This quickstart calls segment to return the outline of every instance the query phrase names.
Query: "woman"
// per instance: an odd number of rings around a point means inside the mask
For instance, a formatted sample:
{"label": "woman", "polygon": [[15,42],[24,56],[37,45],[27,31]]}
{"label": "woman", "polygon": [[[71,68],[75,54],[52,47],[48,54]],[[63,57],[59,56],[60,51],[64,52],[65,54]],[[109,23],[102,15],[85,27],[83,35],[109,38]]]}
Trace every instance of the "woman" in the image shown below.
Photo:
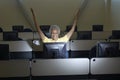
{"label": "woman", "polygon": [[35,14],[34,13],[32,8],[31,10],[33,17],[34,23],[38,31],[39,35],[43,42],[44,43],[52,43],[59,42],[63,42],[67,43],[72,35],[75,29],[78,19],[78,16],[80,11],[79,9],[75,15],[74,20],[72,27],[69,32],[62,37],[59,37],[60,33],[60,29],[58,25],[51,25],[49,32],[51,34],[51,38],[49,38],[46,36],[45,35],[42,31],[39,26],[36,22]]}
{"label": "woman", "polygon": [[68,42],[74,31],[77,23],[80,10],[78,10],[74,18],[74,21],[71,29],[67,34],[62,37],[59,37],[60,33],[60,31],[59,26],[55,25],[51,25],[49,32],[50,32],[51,36],[51,38],[46,37],[44,33],[42,31],[39,26],[36,22],[35,14],[34,13],[32,8],[31,10],[33,17],[34,23],[38,31],[39,35],[43,42],[43,43],[50,42]]}

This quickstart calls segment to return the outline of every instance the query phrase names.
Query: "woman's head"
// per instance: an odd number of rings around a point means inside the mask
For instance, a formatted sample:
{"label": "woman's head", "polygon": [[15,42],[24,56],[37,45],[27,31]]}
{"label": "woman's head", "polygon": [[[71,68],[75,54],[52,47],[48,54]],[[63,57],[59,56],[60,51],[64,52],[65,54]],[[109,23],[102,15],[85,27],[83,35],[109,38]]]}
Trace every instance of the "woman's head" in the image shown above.
{"label": "woman's head", "polygon": [[51,25],[49,32],[51,34],[51,38],[54,40],[57,40],[59,38],[60,30],[59,26],[57,25]]}

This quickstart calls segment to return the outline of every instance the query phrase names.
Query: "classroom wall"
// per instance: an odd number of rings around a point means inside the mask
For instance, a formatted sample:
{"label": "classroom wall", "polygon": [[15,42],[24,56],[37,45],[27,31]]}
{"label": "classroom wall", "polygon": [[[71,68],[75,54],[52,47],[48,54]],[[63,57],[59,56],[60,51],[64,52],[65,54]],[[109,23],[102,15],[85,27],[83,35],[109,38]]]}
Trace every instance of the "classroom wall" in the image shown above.
{"label": "classroom wall", "polygon": [[[76,11],[82,4],[82,3],[84,0],[0,0],[0,26],[5,30],[11,30],[11,26],[14,25],[24,25],[25,27],[29,27],[35,29],[35,28],[32,24],[32,16],[30,11],[30,7],[31,9],[32,7],[35,12],[37,20],[37,22],[39,25],[44,24],[56,24],[60,26],[62,30],[64,30],[66,25],[72,24],[74,15]],[[104,25],[104,29],[105,31],[109,31],[113,29],[120,29],[120,22],[119,24],[120,19],[119,15],[120,11],[119,9],[120,5],[119,6],[120,0],[89,0],[88,4],[87,5],[82,11],[80,14],[78,24],[78,30],[91,30],[93,24],[102,24]],[[18,3],[18,1],[20,1],[24,9],[27,14],[27,17],[30,17],[26,19],[26,18],[20,7],[20,6]],[[29,19],[30,21],[27,20]],[[30,23],[31,21],[31,25]]]}
{"label": "classroom wall", "polygon": [[11,30],[11,26],[14,25],[22,25],[20,24],[27,26],[28,26],[28,24],[26,20],[25,20],[23,15],[21,13],[20,9],[18,8],[16,0],[0,0],[0,27],[1,27],[5,30]]}

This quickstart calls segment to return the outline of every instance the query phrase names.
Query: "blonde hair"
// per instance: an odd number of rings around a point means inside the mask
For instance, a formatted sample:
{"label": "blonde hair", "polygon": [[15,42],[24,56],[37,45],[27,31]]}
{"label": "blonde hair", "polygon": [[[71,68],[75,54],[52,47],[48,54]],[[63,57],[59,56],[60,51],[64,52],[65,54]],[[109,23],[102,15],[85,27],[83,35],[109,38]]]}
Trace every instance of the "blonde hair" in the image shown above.
{"label": "blonde hair", "polygon": [[50,34],[52,30],[57,30],[59,35],[60,33],[60,29],[58,25],[51,25],[49,31]]}

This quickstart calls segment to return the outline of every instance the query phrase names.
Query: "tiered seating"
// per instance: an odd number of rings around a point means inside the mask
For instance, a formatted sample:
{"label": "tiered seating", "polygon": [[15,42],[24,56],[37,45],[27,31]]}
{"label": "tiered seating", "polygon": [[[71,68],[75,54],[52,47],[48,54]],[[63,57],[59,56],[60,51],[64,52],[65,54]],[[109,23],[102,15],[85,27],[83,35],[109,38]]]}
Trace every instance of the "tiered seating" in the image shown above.
{"label": "tiered seating", "polygon": [[[67,49],[69,53],[70,54],[68,59],[43,59],[42,56],[44,55],[43,52],[43,44],[40,39],[37,32],[18,32],[18,36],[23,40],[19,41],[4,41],[3,38],[3,32],[0,33],[0,44],[5,44],[9,45],[9,52],[10,58],[5,60],[0,60],[0,65],[1,63],[0,70],[0,79],[7,78],[19,78],[21,77],[26,79],[24,80],[30,80],[28,79],[35,80],[40,80],[38,79],[40,78],[36,79],[36,77],[57,76],[60,78],[59,76],[70,76],[81,75],[86,77],[89,79],[96,76],[100,76],[113,75],[113,76],[120,75],[120,73],[119,66],[120,68],[119,56],[115,57],[101,57],[100,59],[98,55],[96,58],[96,50],[98,50],[98,42],[120,42],[119,38],[115,39],[110,38],[110,37],[112,34],[113,36],[112,31],[90,31],[91,35],[90,34],[90,38],[80,40],[82,39],[77,39],[79,35],[77,32],[74,32],[71,39],[67,44]],[[33,43],[34,41],[35,40],[40,42],[40,45],[37,45]],[[120,77],[116,76],[119,78],[120,78]],[[65,31],[64,34],[66,33]]]}

